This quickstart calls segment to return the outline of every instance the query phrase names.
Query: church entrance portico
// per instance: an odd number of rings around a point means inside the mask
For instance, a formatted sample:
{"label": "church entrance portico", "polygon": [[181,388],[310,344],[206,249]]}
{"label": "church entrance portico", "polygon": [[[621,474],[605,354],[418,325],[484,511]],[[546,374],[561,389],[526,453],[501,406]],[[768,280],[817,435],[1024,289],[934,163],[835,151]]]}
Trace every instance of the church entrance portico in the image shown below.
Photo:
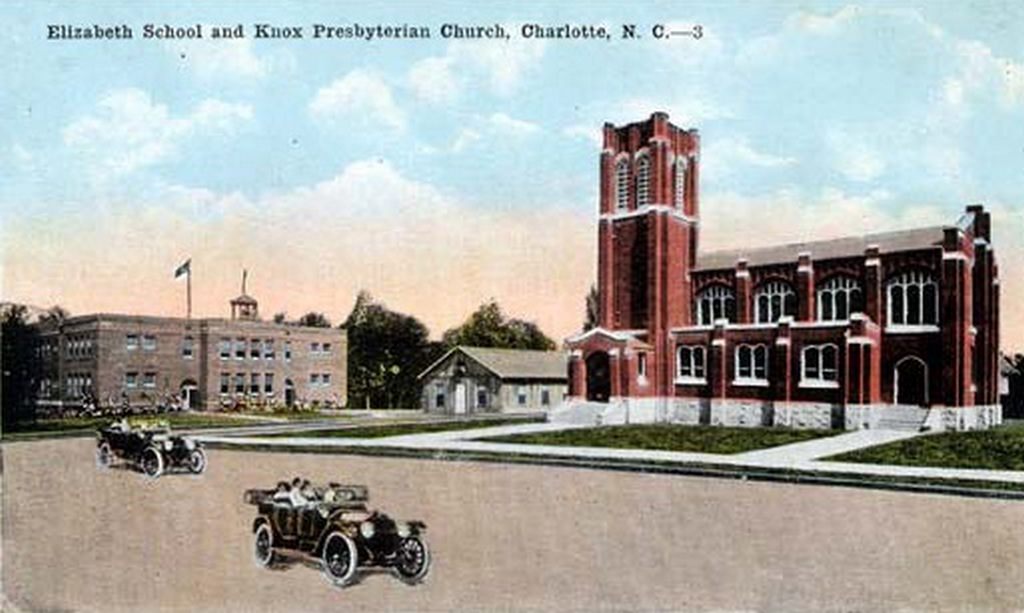
{"label": "church entrance portico", "polygon": [[611,394],[611,374],[609,353],[603,351],[595,351],[586,358],[586,397],[588,401],[607,402]]}

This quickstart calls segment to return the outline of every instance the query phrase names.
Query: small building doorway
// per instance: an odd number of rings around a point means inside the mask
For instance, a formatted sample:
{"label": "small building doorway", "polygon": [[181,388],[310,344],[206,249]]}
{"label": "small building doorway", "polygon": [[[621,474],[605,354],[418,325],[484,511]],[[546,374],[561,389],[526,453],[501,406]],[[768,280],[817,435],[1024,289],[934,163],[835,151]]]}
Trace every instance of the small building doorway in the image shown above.
{"label": "small building doorway", "polygon": [[286,379],[284,386],[284,396],[285,404],[288,408],[294,406],[295,402],[295,393],[294,384],[291,379]]}
{"label": "small building doorway", "polygon": [[610,368],[610,359],[608,353],[603,351],[597,351],[586,357],[586,388],[588,401],[603,402],[608,402],[611,391]]}
{"label": "small building doorway", "polygon": [[928,388],[928,371],[926,363],[918,357],[908,356],[896,363],[894,375],[894,395],[896,404],[900,405],[929,407]]}

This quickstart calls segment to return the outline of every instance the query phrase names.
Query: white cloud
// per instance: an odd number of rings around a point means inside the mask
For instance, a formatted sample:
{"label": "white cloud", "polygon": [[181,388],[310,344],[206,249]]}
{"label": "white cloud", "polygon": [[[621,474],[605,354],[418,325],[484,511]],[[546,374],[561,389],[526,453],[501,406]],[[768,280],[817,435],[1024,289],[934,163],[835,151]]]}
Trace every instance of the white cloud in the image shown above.
{"label": "white cloud", "polygon": [[497,112],[488,117],[488,122],[494,129],[497,133],[513,136],[528,136],[538,133],[540,130],[539,126],[530,122],[513,118],[504,113]]}
{"label": "white cloud", "polygon": [[[487,89],[498,96],[509,96],[520,90],[527,76],[539,63],[545,54],[546,44],[543,40],[517,40],[513,42],[497,39],[467,42],[455,41],[449,44],[443,56],[431,56],[417,62],[411,67],[407,75],[407,84],[417,98],[432,104],[446,104],[457,100],[474,80],[481,80]],[[513,30],[516,26],[505,24],[506,30]]]}
{"label": "white cloud", "polygon": [[471,125],[461,129],[457,135],[451,147],[452,153],[459,153],[482,141],[486,137],[500,142],[511,139],[519,140],[531,137],[540,133],[542,129],[537,124],[512,117],[502,112],[496,112],[486,117],[477,117],[472,120]]}
{"label": "white cloud", "polygon": [[746,137],[723,137],[715,140],[705,147],[701,156],[702,162],[702,175],[709,180],[726,177],[745,166],[752,166],[764,168],[778,168],[790,166],[796,164],[797,158],[766,153],[755,148]]}
{"label": "white cloud", "polygon": [[832,154],[834,167],[841,174],[852,181],[869,182],[880,176],[886,170],[886,162],[880,151],[870,145],[862,138],[848,131],[836,128],[828,132],[825,137],[826,143]]}
{"label": "white cloud", "polygon": [[563,135],[570,138],[578,138],[590,141],[597,147],[603,146],[603,134],[600,128],[590,125],[579,123],[568,126],[561,131]]}
{"label": "white cloud", "polygon": [[398,131],[404,130],[406,123],[405,112],[395,103],[390,86],[378,75],[372,72],[360,69],[356,69],[319,90],[309,105],[310,112],[316,117],[328,120],[352,119],[357,120],[371,120]]}
{"label": "white cloud", "polygon": [[100,100],[95,111],[72,122],[63,130],[63,141],[68,148],[79,154],[91,168],[93,179],[101,181],[123,175],[164,161],[174,156],[182,142],[187,138],[209,132],[230,132],[239,125],[252,119],[253,113],[250,106],[209,99],[202,101],[190,114],[173,116],[166,105],[155,103],[147,92],[132,88],[111,91]]}
{"label": "white cloud", "polygon": [[213,39],[206,38],[168,41],[165,46],[182,62],[200,78],[204,80],[214,80],[226,77],[257,80],[265,78],[271,71],[273,61],[267,57],[257,57],[253,50],[252,38],[226,39]]}
{"label": "white cloud", "polygon": [[796,12],[787,19],[786,25],[793,29],[819,35],[829,35],[837,33],[844,25],[863,15],[863,9],[855,5],[847,5],[830,14],[824,15],[803,11]]}

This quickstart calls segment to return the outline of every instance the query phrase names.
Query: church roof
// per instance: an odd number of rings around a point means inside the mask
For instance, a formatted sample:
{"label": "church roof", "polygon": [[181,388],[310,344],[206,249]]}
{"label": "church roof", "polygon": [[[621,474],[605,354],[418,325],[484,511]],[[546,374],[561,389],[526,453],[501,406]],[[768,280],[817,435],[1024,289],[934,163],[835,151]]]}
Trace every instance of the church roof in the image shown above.
{"label": "church roof", "polygon": [[943,236],[943,226],[930,227],[824,240],[791,243],[761,247],[749,247],[711,252],[699,253],[697,259],[696,270],[718,270],[734,267],[739,259],[745,258],[751,267],[773,264],[797,262],[800,253],[809,252],[813,260],[819,260],[863,256],[868,246],[877,245],[880,253],[888,253],[941,247]]}
{"label": "church roof", "polygon": [[567,353],[560,351],[550,351],[507,349],[458,346],[449,351],[420,374],[421,378],[445,362],[456,352],[462,353],[502,379],[567,379]]}

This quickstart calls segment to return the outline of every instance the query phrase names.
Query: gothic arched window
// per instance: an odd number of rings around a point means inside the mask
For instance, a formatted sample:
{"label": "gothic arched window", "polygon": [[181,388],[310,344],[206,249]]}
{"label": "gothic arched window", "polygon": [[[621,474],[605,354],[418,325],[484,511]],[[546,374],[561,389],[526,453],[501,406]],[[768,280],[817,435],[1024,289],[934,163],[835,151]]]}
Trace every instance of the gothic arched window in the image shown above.
{"label": "gothic arched window", "polygon": [[735,301],[732,289],[722,285],[712,285],[698,294],[695,304],[696,315],[695,320],[698,325],[710,325],[719,319],[725,319],[731,322],[735,320]]}
{"label": "gothic arched window", "polygon": [[767,381],[768,371],[768,349],[765,344],[751,345],[741,344],[736,349],[735,379],[739,381],[753,381],[762,382]]}
{"label": "gothic arched window", "polygon": [[848,320],[851,313],[863,311],[862,293],[859,282],[855,279],[847,276],[837,276],[831,278],[819,287],[817,294],[817,312],[819,321],[841,321]]}
{"label": "gothic arched window", "polygon": [[755,323],[775,323],[784,316],[796,316],[796,296],[789,284],[782,281],[770,281],[760,285],[755,294]]}
{"label": "gothic arched window", "polygon": [[629,185],[629,162],[625,159],[621,159],[616,163],[615,178],[616,200],[616,206],[617,210],[624,210],[628,208]]}
{"label": "gothic arched window", "polygon": [[687,160],[683,157],[679,157],[676,161],[674,171],[675,184],[674,199],[674,205],[681,210],[684,206],[686,187],[687,171]]}
{"label": "gothic arched window", "polygon": [[636,193],[637,191],[636,202],[637,208],[650,205],[650,163],[649,159],[646,155],[642,155],[637,159],[636,172],[637,176],[636,181]]}
{"label": "gothic arched window", "polygon": [[908,271],[891,278],[887,285],[888,303],[888,325],[938,325],[938,285],[929,273],[922,271]]}
{"label": "gothic arched window", "polygon": [[835,382],[838,378],[838,347],[833,344],[806,346],[802,353],[802,360],[801,381],[816,384]]}

